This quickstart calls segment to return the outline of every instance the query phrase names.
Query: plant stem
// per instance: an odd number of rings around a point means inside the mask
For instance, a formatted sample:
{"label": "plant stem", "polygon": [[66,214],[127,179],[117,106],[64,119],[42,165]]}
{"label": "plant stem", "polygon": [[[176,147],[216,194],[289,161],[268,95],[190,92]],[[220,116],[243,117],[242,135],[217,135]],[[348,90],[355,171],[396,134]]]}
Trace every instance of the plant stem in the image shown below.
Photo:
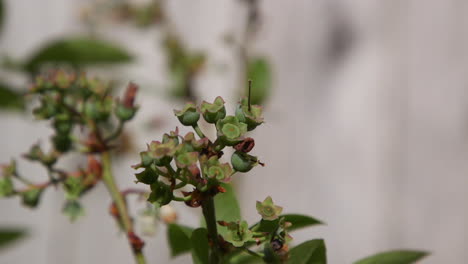
{"label": "plant stem", "polygon": [[214,202],[213,198],[211,196],[203,201],[202,206],[203,216],[204,216],[207,228],[209,240],[211,241],[212,245],[210,252],[209,264],[216,264],[221,263],[221,254],[219,244],[216,220]]}
{"label": "plant stem", "polygon": [[[133,227],[132,222],[129,215],[125,200],[118,188],[112,173],[110,153],[108,152],[103,152],[102,155],[103,177],[103,180],[118,210],[120,219],[127,234],[133,232]],[[133,250],[132,244],[130,242],[136,263],[141,264],[145,264],[146,262],[145,258],[142,252]]]}
{"label": "plant stem", "polygon": [[198,125],[199,124],[195,125],[194,124],[193,128],[197,134],[200,138],[204,138],[206,137]]}
{"label": "plant stem", "polygon": [[251,250],[246,247],[242,247],[243,250],[247,253],[251,255],[259,258],[263,258],[264,256],[262,254],[255,252]]}
{"label": "plant stem", "polygon": [[124,124],[124,122],[119,120],[119,121],[118,125],[116,129],[110,136],[103,141],[108,142],[109,142],[115,139],[119,136],[120,136],[123,130]]}

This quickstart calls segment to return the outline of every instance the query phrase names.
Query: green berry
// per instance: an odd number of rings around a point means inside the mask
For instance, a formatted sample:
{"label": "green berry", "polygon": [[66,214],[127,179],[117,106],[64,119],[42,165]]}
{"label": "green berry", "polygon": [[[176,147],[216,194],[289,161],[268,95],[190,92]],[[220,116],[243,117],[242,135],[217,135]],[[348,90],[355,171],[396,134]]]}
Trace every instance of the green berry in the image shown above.
{"label": "green berry", "polygon": [[231,158],[231,162],[232,166],[236,171],[240,172],[244,172],[244,173],[249,171],[255,166],[259,163],[256,157],[247,154],[239,151],[237,151],[232,154]]}
{"label": "green berry", "polygon": [[196,106],[192,103],[187,103],[183,109],[181,110],[174,110],[175,115],[176,115],[181,123],[186,126],[192,126],[196,125],[200,117],[200,113],[197,110]]}

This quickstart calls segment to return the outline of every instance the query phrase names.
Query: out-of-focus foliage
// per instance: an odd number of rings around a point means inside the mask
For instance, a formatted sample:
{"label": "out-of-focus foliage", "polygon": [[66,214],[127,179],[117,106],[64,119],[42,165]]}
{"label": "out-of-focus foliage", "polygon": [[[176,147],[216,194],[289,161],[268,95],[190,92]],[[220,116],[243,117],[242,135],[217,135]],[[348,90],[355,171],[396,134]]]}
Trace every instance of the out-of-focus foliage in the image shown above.
{"label": "out-of-focus foliage", "polygon": [[258,58],[253,58],[249,61],[248,66],[247,73],[248,79],[252,80],[251,99],[252,104],[263,104],[268,99],[271,94],[272,80],[272,76],[270,64],[269,64],[267,59],[263,57],[256,57]]}
{"label": "out-of-focus foliage", "polygon": [[414,263],[419,260],[427,256],[429,253],[421,251],[401,250],[395,250],[397,251],[392,251],[380,253],[363,259],[356,262],[353,264],[409,264]]}
{"label": "out-of-focus foliage", "polygon": [[327,264],[326,251],[326,247],[324,241],[321,239],[315,239],[313,240],[307,241],[291,249],[290,253],[290,257],[287,263],[294,264]]}
{"label": "out-of-focus foliage", "polygon": [[24,109],[24,106],[23,95],[17,92],[11,87],[8,84],[0,82],[0,110],[4,109],[15,110],[20,110]]}
{"label": "out-of-focus foliage", "polygon": [[4,20],[4,16],[5,16],[4,12],[5,8],[4,9],[4,4],[3,0],[0,0],[0,31],[1,31],[3,26]]}
{"label": "out-of-focus foliage", "polygon": [[33,73],[38,71],[42,66],[49,65],[67,65],[78,68],[93,65],[124,63],[131,61],[132,57],[125,49],[115,44],[100,40],[83,37],[72,37],[70,38],[58,40],[51,42],[40,49],[25,63],[24,68],[29,72]]}
{"label": "out-of-focus foliage", "polygon": [[22,238],[27,234],[24,230],[11,228],[0,228],[0,249],[1,249],[17,241]]}

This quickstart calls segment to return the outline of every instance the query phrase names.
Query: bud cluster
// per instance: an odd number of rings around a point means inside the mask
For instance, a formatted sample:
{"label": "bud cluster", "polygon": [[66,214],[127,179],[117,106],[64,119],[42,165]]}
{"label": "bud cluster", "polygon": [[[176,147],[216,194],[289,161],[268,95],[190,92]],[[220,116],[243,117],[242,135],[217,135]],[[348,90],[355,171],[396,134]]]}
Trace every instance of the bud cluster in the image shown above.
{"label": "bud cluster", "polygon": [[[131,82],[128,86],[123,98],[119,100],[110,96],[111,90],[110,85],[96,79],[87,78],[85,74],[70,73],[58,70],[37,77],[29,92],[29,96],[36,96],[39,100],[39,105],[32,111],[37,119],[50,121],[54,132],[51,138],[51,149],[46,151],[38,144],[33,145],[24,157],[29,160],[43,165],[50,179],[42,183],[34,183],[21,175],[18,171],[14,161],[8,165],[4,166],[0,178],[0,197],[21,196],[24,205],[30,207],[38,206],[42,193],[48,186],[61,186],[65,193],[65,201],[62,212],[67,215],[73,220],[84,213],[78,199],[102,179],[102,166],[99,154],[109,149],[113,140],[121,133],[124,123],[132,119],[138,108],[134,103],[137,90],[137,86]],[[56,167],[59,159],[68,152],[75,152],[87,156],[88,161],[85,167],[72,171],[66,171]]]}
{"label": "bud cluster", "polygon": [[[236,116],[226,116],[224,101],[221,97],[217,97],[213,103],[203,102],[199,107],[192,103],[187,103],[182,110],[174,110],[175,115],[183,126],[192,126],[199,138],[197,139],[194,133],[190,132],[182,136],[177,129],[168,134],[164,134],[161,141],[154,141],[147,145],[147,150],[140,153],[141,162],[133,167],[138,169],[143,168],[144,170],[136,174],[137,181],[146,184],[150,185],[152,191],[149,200],[164,205],[174,200],[184,200],[188,206],[199,207],[205,197],[213,196],[220,191],[220,183],[229,183],[234,172],[247,172],[259,163],[257,157],[247,154],[254,147],[254,140],[245,136],[248,130],[249,125],[238,118],[247,121],[247,116],[256,116],[256,119],[249,117],[251,130],[262,123],[260,107],[254,106],[256,110],[255,115],[245,107],[246,112],[238,111]],[[214,125],[217,131],[217,139],[213,142],[205,136],[198,125],[201,117],[207,122]],[[224,147],[233,147],[235,151],[231,157],[231,162],[221,162]],[[184,197],[175,197],[174,191],[188,185],[193,187],[193,192],[183,192]],[[244,106],[239,105],[240,110]]]}
{"label": "bud cluster", "polygon": [[[164,135],[160,141],[154,141],[147,145],[147,150],[140,153],[141,162],[133,167],[141,170],[136,175],[137,182],[149,185],[151,192],[147,200],[160,206],[166,205],[173,201],[181,201],[190,207],[196,207],[205,206],[207,200],[211,199],[219,193],[227,192],[222,184],[229,184],[235,172],[248,172],[258,164],[263,165],[256,156],[249,154],[255,145],[254,139],[246,136],[247,132],[251,131],[263,123],[262,110],[260,106],[250,105],[247,99],[241,100],[236,109],[234,115],[227,115],[224,100],[218,96],[213,103],[204,102],[199,105],[188,103],[180,110],[174,110],[175,115],[182,125],[192,127],[194,131],[181,136],[178,129]],[[287,258],[287,244],[291,238],[286,230],[291,225],[281,216],[282,208],[273,204],[271,197],[267,197],[264,202],[257,202],[257,211],[263,217],[260,222],[251,227],[243,220],[227,222],[223,219],[215,219],[220,231],[219,244],[226,252],[254,244],[263,244],[265,249],[278,258]],[[205,136],[199,125],[202,118],[216,129],[216,140],[211,140]],[[223,157],[225,148],[234,149],[228,162],[224,162]]]}

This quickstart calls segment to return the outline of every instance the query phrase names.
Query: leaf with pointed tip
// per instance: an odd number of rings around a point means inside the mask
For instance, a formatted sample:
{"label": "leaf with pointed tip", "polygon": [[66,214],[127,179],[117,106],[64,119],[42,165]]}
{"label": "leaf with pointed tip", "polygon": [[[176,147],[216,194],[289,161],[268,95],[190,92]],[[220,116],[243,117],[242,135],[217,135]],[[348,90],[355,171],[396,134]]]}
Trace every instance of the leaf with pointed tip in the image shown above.
{"label": "leaf with pointed tip", "polygon": [[409,264],[414,263],[419,260],[425,257],[430,253],[422,251],[404,250],[394,250],[396,251],[391,251],[380,253],[367,257],[356,262],[353,264]]}
{"label": "leaf with pointed tip", "polygon": [[278,219],[272,221],[268,221],[262,220],[259,222],[260,226],[258,227],[257,231],[262,232],[271,232],[275,229],[276,229],[279,223],[279,219],[284,218],[286,222],[290,222],[292,225],[288,228],[288,232],[303,228],[311,226],[324,224],[323,222],[315,218],[309,216],[297,214],[283,214],[285,215],[280,215]]}
{"label": "leaf with pointed tip", "polygon": [[35,53],[25,65],[25,69],[29,72],[33,73],[38,71],[41,66],[48,64],[63,64],[75,67],[82,67],[91,65],[106,64],[112,64],[129,62],[132,58],[127,51],[117,45],[100,40],[83,37],[73,37],[71,38],[58,40],[50,43]]}
{"label": "leaf with pointed tip", "polygon": [[204,228],[198,228],[192,232],[192,235],[190,240],[191,244],[192,252],[192,257],[193,263],[198,264],[204,264],[208,263],[209,256],[209,252],[208,237],[207,230]]}
{"label": "leaf with pointed tip", "polygon": [[18,229],[0,228],[0,248],[2,248],[9,245],[14,242],[22,238],[26,235],[26,232],[23,230]]}
{"label": "leaf with pointed tip", "polygon": [[193,228],[181,225],[175,224],[169,224],[167,230],[167,237],[171,251],[171,256],[174,257],[189,252],[191,248],[191,244],[190,240],[193,230]]}
{"label": "leaf with pointed tip", "polygon": [[303,243],[291,249],[290,253],[290,257],[287,263],[290,264],[327,264],[326,251],[326,247],[323,239],[316,239],[314,240],[310,240]]}

